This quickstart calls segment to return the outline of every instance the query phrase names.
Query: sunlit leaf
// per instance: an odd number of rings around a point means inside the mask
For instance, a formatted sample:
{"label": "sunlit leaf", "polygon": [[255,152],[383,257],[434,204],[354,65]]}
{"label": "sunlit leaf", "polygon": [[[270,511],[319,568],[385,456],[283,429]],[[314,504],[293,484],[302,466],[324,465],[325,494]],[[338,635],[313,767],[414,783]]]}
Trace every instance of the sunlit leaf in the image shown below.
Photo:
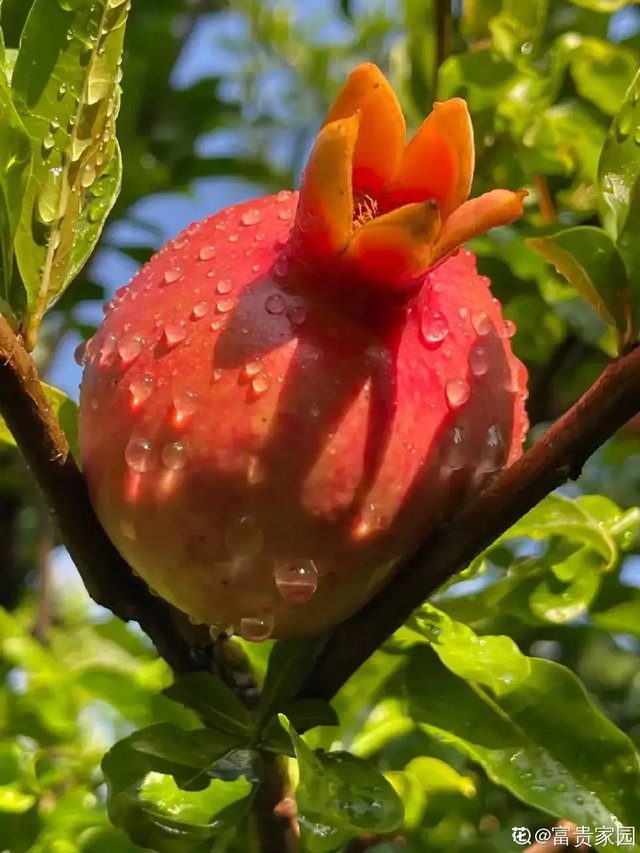
{"label": "sunlit leaf", "polygon": [[579,226],[556,233],[552,236],[528,239],[526,243],[554,266],[607,323],[617,328],[622,341],[629,341],[631,317],[630,295],[626,272],[622,258],[608,234],[601,229],[589,226]]}
{"label": "sunlit leaf", "polygon": [[335,833],[342,831],[348,834],[391,832],[401,826],[403,814],[402,803],[390,783],[369,763],[346,752],[315,753],[295,731],[286,718],[280,714],[280,721],[291,737],[298,761],[300,780],[297,792],[298,813],[303,819],[301,826],[303,841],[312,825],[327,826]]}
{"label": "sunlit leaf", "polygon": [[421,825],[429,796],[445,793],[459,793],[466,797],[473,797],[475,793],[475,786],[469,777],[461,775],[445,762],[437,758],[429,756],[418,756],[410,761],[402,771],[391,771],[385,775],[402,799],[405,813],[404,822],[405,829],[414,830]]}
{"label": "sunlit leaf", "polygon": [[[54,414],[58,417],[74,457],[79,464],[80,460],[78,444],[78,408],[76,403],[59,390],[42,382],[44,392],[52,407]],[[2,418],[0,418],[0,443],[16,446],[15,440]]]}
{"label": "sunlit leaf", "polygon": [[[630,739],[603,715],[590,700],[583,686],[570,671],[549,661],[532,658],[530,675],[521,683],[499,696],[476,682],[470,682],[458,677],[446,668],[431,649],[420,647],[412,652],[407,684],[413,714],[431,735],[456,747],[482,766],[493,781],[506,787],[522,800],[548,814],[572,820],[580,825],[615,826],[616,821],[629,826],[640,808],[640,767],[635,749]],[[497,667],[493,677],[500,677]]]}
{"label": "sunlit leaf", "polygon": [[[115,122],[119,107],[118,73],[129,3],[85,0],[69,3],[36,0],[30,12],[22,37],[12,83],[19,112],[33,142],[36,156],[16,240],[16,252],[20,270],[27,292],[28,329],[27,342],[32,347],[43,314],[89,257],[119,188],[120,161],[115,142]],[[106,171],[107,178],[99,180]]]}
{"label": "sunlit leaf", "polygon": [[113,823],[126,831],[135,842],[163,853],[185,853],[218,836],[237,825],[250,804],[255,771],[251,754],[246,750],[233,751],[233,739],[218,732],[207,729],[186,732],[170,724],[160,724],[142,730],[119,742],[106,753],[102,765],[108,787],[108,812]]}
{"label": "sunlit leaf", "polygon": [[614,239],[620,235],[628,217],[632,191],[640,172],[640,159],[638,155],[640,140],[640,71],[633,80],[609,130],[599,161],[598,173],[601,207],[604,226]]}

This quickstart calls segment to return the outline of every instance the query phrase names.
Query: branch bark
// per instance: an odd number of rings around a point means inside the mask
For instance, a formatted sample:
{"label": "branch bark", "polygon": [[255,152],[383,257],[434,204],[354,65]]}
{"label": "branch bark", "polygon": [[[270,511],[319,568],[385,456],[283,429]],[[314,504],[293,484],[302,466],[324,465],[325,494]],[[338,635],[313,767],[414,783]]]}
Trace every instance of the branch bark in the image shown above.
{"label": "branch bark", "polygon": [[301,697],[329,700],[374,651],[406,621],[414,609],[427,599],[445,582],[461,570],[551,491],[569,479],[575,479],[590,456],[640,409],[640,347],[609,365],[591,389],[540,438],[514,465],[500,473],[489,486],[466,505],[459,514],[433,532],[414,554],[406,560],[388,586],[361,610],[337,628],[319,656],[312,671],[300,692]]}
{"label": "branch bark", "polygon": [[21,345],[5,319],[0,316],[0,413],[5,420],[55,517],[63,540],[92,598],[125,620],[137,620],[177,674],[196,669],[187,639],[189,624],[184,616],[161,599],[151,595],[145,583],[136,577],[106,535],[93,510],[84,478],[73,458],[65,435],[43,391],[34,362]]}

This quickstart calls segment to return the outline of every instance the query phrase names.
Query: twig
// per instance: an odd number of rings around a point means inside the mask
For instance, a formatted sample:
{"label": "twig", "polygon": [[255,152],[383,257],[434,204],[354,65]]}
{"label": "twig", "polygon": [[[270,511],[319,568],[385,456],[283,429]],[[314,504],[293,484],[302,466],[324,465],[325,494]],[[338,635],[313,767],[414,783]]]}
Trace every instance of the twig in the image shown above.
{"label": "twig", "polygon": [[550,492],[570,478],[576,479],[587,459],[640,409],[640,347],[608,366],[594,385],[568,412],[559,419],[519,461],[496,477],[489,487],[469,502],[455,518],[432,533],[400,569],[392,581],[365,607],[337,628],[318,658],[299,696],[329,700],[368,657],[405,622],[415,608],[428,598],[447,580],[456,574]]}
{"label": "twig", "polygon": [[278,763],[276,756],[269,753],[264,753],[264,768],[261,784],[257,790],[252,809],[259,841],[260,853],[295,853],[297,846],[297,824],[294,801],[289,793],[284,775]]}
{"label": "twig", "polygon": [[0,316],[0,410],[57,521],[62,538],[92,598],[125,620],[137,620],[176,673],[184,673],[195,668],[182,625],[188,630],[188,620],[160,598],[153,597],[144,583],[133,575],[128,565],[113,546],[96,517],[90,502],[86,483],[71,454],[66,437],[43,392],[34,362],[18,341],[6,320]]}
{"label": "twig", "polygon": [[433,81],[434,85],[434,91],[438,90],[438,73],[441,65],[447,59],[451,52],[452,14],[452,0],[436,0],[435,10],[436,28],[436,51],[434,75]]}
{"label": "twig", "polygon": [[538,204],[542,220],[546,224],[551,224],[555,222],[557,218],[554,202],[551,194],[546,176],[538,174],[533,176],[533,184],[536,189]]}

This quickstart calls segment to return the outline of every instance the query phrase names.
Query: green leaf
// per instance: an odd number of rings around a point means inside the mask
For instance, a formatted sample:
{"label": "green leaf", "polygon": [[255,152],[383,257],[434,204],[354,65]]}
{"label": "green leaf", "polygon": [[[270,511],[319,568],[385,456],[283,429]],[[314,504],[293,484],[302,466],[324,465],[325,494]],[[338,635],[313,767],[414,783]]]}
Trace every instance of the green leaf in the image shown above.
{"label": "green leaf", "polygon": [[313,836],[313,827],[329,827],[332,834],[339,835],[340,831],[349,834],[392,832],[401,826],[403,817],[402,802],[389,782],[371,764],[346,752],[315,753],[296,732],[284,715],[278,715],[282,726],[288,731],[294,746],[299,767],[300,781],[296,794],[298,813],[302,819],[301,826],[303,841],[310,830]]}
{"label": "green leaf", "polygon": [[530,0],[526,4],[517,0],[503,0],[499,14],[489,22],[489,27],[493,37],[493,43],[499,53],[511,62],[534,59],[536,55],[539,43],[543,34],[550,0]]}
{"label": "green leaf", "polygon": [[195,672],[182,677],[163,691],[166,696],[193,710],[202,717],[206,724],[220,731],[239,736],[247,742],[254,736],[254,725],[250,712],[227,686],[215,675],[203,672]]}
{"label": "green leaf", "polygon": [[10,91],[4,75],[0,74],[0,244],[2,264],[2,275],[0,279],[0,311],[4,302],[13,309],[17,308],[12,288],[12,278],[15,238],[23,202],[30,175],[32,159],[32,148],[31,141],[12,100]]}
{"label": "green leaf", "polygon": [[569,57],[569,66],[579,94],[586,100],[594,104],[607,115],[613,115],[619,108],[638,68],[637,58],[633,51],[607,41],[580,35],[572,32],[559,39],[557,45],[558,49],[565,49]]}
{"label": "green leaf", "polygon": [[527,244],[555,267],[598,314],[609,324],[617,329],[621,340],[627,343],[630,335],[630,295],[625,266],[617,249],[609,235],[601,229],[590,226],[577,226],[546,237],[527,239]]}
{"label": "green leaf", "polygon": [[17,107],[32,140],[36,157],[17,234],[16,255],[27,293],[28,345],[33,346],[39,324],[48,306],[59,296],[89,257],[119,189],[120,158],[116,148],[115,125],[120,100],[118,76],[129,3],[106,0],[79,0],[71,5],[49,0],[35,0],[24,28],[12,81]]}
{"label": "green leaf", "polygon": [[[547,539],[553,536],[561,536],[571,541],[588,546],[601,556],[605,564],[602,570],[611,571],[618,561],[618,551],[612,531],[616,526],[603,523],[605,519],[590,512],[596,505],[582,499],[572,500],[554,492],[545,498],[532,510],[525,515],[493,544],[492,548],[506,540],[526,536],[536,539]],[[620,518],[619,522],[623,527],[632,522]]]}
{"label": "green leaf", "polygon": [[529,659],[521,653],[513,640],[505,636],[478,637],[468,626],[450,619],[446,614],[429,604],[425,604],[414,614],[411,623],[431,646],[444,664],[459,677],[482,684],[490,688],[496,696],[501,696],[525,681],[530,675]]}
{"label": "green leaf", "polygon": [[636,1],[634,0],[569,0],[574,4],[594,11],[606,13],[613,13]]}
{"label": "green leaf", "polygon": [[475,796],[475,787],[469,776],[462,776],[448,764],[440,759],[430,756],[418,756],[410,761],[402,771],[391,771],[385,774],[403,801],[404,809],[403,829],[413,831],[421,826],[430,795],[446,793],[458,793],[469,798]]}
{"label": "green leaf", "polygon": [[[407,678],[407,687],[413,714],[429,734],[456,747],[483,767],[492,781],[507,788],[517,797],[542,811],[585,825],[615,826],[615,820],[630,826],[640,810],[640,765],[633,743],[592,703],[580,681],[567,669],[549,661],[531,658],[529,677],[499,696],[477,683],[459,678],[443,665],[432,649],[422,646],[412,652]],[[495,664],[492,679],[509,673]]]}
{"label": "green leaf", "polygon": [[[295,729],[300,732],[308,731],[317,727],[335,727],[339,725],[337,713],[329,704],[320,700],[308,699],[299,699],[284,705],[282,711]],[[289,735],[283,728],[278,717],[274,716],[269,721],[264,730],[262,738],[267,748],[276,752],[294,756],[293,747]]]}
{"label": "green leaf", "polygon": [[608,132],[600,157],[598,169],[598,176],[600,207],[604,226],[614,239],[619,238],[629,215],[632,191],[640,173],[640,158],[638,154],[638,146],[640,142],[640,70],[634,78]]}
{"label": "green leaf", "polygon": [[164,853],[185,853],[237,826],[250,804],[253,784],[256,778],[254,754],[247,750],[228,751],[234,747],[234,739],[208,729],[187,732],[171,724],[159,724],[142,730],[119,742],[106,753],[102,765],[108,788],[108,814],[113,823],[127,832],[134,842]]}
{"label": "green leaf", "polygon": [[283,710],[283,705],[293,698],[312,668],[316,658],[328,639],[325,635],[277,642],[271,652],[264,684],[262,689],[257,712],[258,722],[264,722],[279,710]]}
{"label": "green leaf", "polygon": [[[54,414],[58,417],[76,462],[80,463],[80,457],[78,443],[78,406],[60,390],[46,384],[42,383],[43,390],[52,407]],[[0,443],[16,446],[15,440],[2,418],[0,418]]]}

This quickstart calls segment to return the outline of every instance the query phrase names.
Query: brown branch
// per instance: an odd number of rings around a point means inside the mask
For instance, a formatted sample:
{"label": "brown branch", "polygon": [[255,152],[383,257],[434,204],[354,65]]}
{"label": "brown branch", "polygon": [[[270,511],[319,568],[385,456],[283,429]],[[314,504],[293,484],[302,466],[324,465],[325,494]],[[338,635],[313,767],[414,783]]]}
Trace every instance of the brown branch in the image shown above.
{"label": "brown branch", "polygon": [[92,598],[125,620],[137,620],[177,674],[196,668],[182,626],[189,626],[186,618],[161,599],[152,596],[144,583],[134,576],[103,530],[92,508],[85,481],[71,454],[66,437],[43,391],[34,362],[21,345],[5,319],[0,316],[0,414],[5,420],[55,517],[63,540]]}
{"label": "brown branch", "polygon": [[566,414],[561,417],[517,463],[505,470],[480,494],[469,502],[456,517],[436,530],[403,565],[388,586],[366,606],[337,628],[317,660],[314,668],[300,692],[301,696],[329,700],[368,657],[406,621],[414,609],[427,599],[445,582],[461,570],[552,490],[570,478],[576,478],[589,457],[640,409],[640,347],[609,365],[595,384]]}
{"label": "brown branch", "polygon": [[297,820],[295,803],[291,796],[283,773],[275,755],[265,752],[263,776],[255,797],[252,808],[259,844],[260,853],[294,853],[297,849]]}
{"label": "brown branch", "polygon": [[437,92],[438,85],[438,73],[441,65],[447,59],[451,52],[451,41],[453,17],[452,16],[452,0],[436,0],[435,10],[436,48],[435,65],[433,83],[435,92]]}
{"label": "brown branch", "polygon": [[542,220],[546,224],[551,224],[556,222],[557,217],[553,198],[551,194],[546,176],[538,174],[533,176],[533,184],[536,189],[538,204]]}

